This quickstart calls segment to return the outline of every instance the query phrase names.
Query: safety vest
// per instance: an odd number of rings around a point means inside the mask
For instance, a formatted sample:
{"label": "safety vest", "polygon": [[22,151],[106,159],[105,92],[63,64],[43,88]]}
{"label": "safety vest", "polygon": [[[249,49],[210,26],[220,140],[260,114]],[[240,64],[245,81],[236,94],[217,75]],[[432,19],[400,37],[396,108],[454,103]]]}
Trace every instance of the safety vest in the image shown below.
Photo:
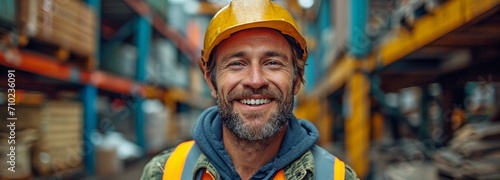
{"label": "safety vest", "polygon": [[[167,161],[166,160],[163,176],[163,180],[189,180],[193,179],[193,169],[201,153],[200,150],[193,140],[179,144],[171,154]],[[341,180],[345,179],[345,164],[340,160],[323,149],[315,145],[311,150],[314,158],[315,166],[315,179],[324,180],[330,179]],[[212,180],[216,178],[210,173],[206,171],[196,179],[207,180]],[[285,180],[284,170],[282,169],[275,175],[274,180]]]}

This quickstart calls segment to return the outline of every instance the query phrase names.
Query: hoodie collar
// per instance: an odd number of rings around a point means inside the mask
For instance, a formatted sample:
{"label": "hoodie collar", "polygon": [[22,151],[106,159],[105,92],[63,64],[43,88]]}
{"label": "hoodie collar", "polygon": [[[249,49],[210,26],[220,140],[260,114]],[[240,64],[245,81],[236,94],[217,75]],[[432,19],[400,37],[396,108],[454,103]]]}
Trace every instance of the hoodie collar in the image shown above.
{"label": "hoodie collar", "polygon": [[[218,108],[214,106],[204,111],[200,116],[194,127],[193,137],[200,150],[207,156],[209,160],[215,167],[223,179],[240,179],[240,178],[232,163],[228,153],[224,147],[222,140],[222,122],[220,118]],[[251,179],[272,179],[275,173],[289,164],[306,152],[309,149],[314,146],[318,138],[318,131],[310,122],[296,119],[294,115],[288,122],[288,127],[280,147],[280,150],[273,160],[260,168]]]}

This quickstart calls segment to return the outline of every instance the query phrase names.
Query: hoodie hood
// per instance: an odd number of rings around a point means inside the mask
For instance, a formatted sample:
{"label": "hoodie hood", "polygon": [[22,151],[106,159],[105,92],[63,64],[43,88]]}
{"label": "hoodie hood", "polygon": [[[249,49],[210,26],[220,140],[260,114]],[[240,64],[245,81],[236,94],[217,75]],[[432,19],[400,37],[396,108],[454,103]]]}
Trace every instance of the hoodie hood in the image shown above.
{"label": "hoodie hood", "polygon": [[[200,116],[194,127],[193,138],[200,149],[207,157],[217,170],[223,179],[240,179],[239,175],[235,169],[227,152],[224,147],[222,139],[222,122],[220,118],[218,108],[214,106],[204,111]],[[275,173],[289,164],[299,157],[308,150],[313,147],[318,139],[318,132],[314,125],[307,121],[299,120],[294,116],[288,121],[288,126],[279,151],[275,158],[258,170],[251,179],[272,179]]]}

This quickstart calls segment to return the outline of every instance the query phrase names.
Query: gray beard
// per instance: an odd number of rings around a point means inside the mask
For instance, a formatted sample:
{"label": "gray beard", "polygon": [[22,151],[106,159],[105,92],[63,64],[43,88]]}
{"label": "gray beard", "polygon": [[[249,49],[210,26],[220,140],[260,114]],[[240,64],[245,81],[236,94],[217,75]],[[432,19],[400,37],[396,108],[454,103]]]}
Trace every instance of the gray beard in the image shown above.
{"label": "gray beard", "polygon": [[[220,113],[221,120],[224,126],[241,141],[264,142],[268,140],[277,135],[279,131],[283,128],[291,117],[292,116],[293,98],[287,100],[283,101],[276,99],[274,99],[278,101],[278,109],[263,126],[257,127],[249,127],[245,125],[241,115],[233,111],[233,109],[229,102],[218,102],[218,106]],[[248,118],[258,118],[263,115],[255,114]]]}

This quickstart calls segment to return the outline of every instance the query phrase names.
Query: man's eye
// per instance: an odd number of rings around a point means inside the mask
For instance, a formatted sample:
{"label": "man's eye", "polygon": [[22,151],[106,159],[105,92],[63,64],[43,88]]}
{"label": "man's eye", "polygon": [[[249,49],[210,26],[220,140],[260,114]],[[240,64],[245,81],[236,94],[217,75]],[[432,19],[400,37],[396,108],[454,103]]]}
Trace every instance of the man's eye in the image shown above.
{"label": "man's eye", "polygon": [[227,65],[229,66],[240,66],[244,65],[240,62],[232,62]]}
{"label": "man's eye", "polygon": [[278,66],[282,64],[280,62],[275,60],[272,60],[270,61],[266,64],[273,66]]}

